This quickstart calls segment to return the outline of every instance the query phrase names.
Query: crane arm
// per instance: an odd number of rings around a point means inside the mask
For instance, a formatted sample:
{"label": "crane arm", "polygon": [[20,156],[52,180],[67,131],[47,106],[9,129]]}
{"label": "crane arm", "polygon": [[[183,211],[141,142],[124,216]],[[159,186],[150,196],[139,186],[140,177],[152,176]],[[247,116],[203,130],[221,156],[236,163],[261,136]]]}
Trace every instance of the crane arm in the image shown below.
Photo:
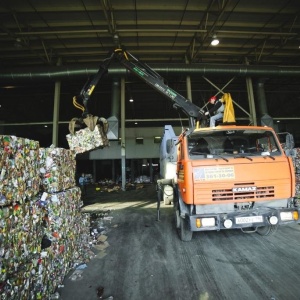
{"label": "crane arm", "polygon": [[[91,116],[88,109],[88,102],[96,86],[102,77],[108,72],[108,68],[112,60],[115,59],[128,70],[134,74],[154,89],[168,98],[173,102],[173,107],[182,111],[188,116],[190,129],[195,127],[195,121],[205,121],[206,117],[203,110],[165,84],[163,78],[146,64],[140,61],[130,53],[121,48],[118,48],[113,51],[110,56],[101,63],[98,72],[90,79],[86,82],[79,95],[79,96],[73,98],[73,103],[75,107],[80,109],[83,111],[82,116],[85,120],[89,120]],[[84,105],[78,104],[79,99]],[[75,118],[76,122],[81,119]],[[94,127],[94,122],[90,127]]]}
{"label": "crane arm", "polygon": [[[101,63],[97,72],[92,78],[89,78],[81,90],[80,94],[77,96],[73,97],[73,103],[75,107],[81,109],[83,112],[82,117],[85,118],[89,115],[88,105],[87,105],[90,98],[95,88],[102,77],[104,77],[108,71],[108,68],[110,64],[114,57],[114,53],[112,53],[110,57],[107,58]],[[83,104],[84,105],[79,104],[78,101],[82,102]]]}
{"label": "crane arm", "polygon": [[154,89],[168,98],[174,103],[173,107],[182,111],[188,116],[190,125],[191,128],[195,127],[195,120],[200,122],[207,119],[203,110],[189,100],[172,89],[164,83],[164,79],[150,67],[146,64],[140,61],[128,52],[122,49],[115,49],[115,56],[120,63],[126,68]]}

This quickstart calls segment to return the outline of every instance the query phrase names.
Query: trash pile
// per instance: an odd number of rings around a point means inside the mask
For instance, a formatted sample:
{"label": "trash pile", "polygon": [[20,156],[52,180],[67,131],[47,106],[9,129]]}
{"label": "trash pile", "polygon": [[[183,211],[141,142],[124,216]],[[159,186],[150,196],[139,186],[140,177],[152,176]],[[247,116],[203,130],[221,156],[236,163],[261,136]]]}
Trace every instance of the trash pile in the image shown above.
{"label": "trash pile", "polygon": [[[131,185],[142,183],[151,183],[150,177],[145,175],[142,175],[135,178],[135,179],[131,181],[131,180],[127,178],[126,180],[126,184]],[[122,178],[121,176],[115,181],[111,179],[105,179],[99,180],[96,184],[100,185],[111,186],[119,184],[121,184],[122,180]]]}
{"label": "trash pile", "polygon": [[[95,191],[98,192],[106,192],[110,193],[113,192],[117,192],[122,191],[122,187],[121,186],[117,184],[113,184],[105,185],[97,183],[95,186]],[[142,184],[126,183],[125,187],[126,191],[131,190],[135,190],[144,188],[144,185]]]}
{"label": "trash pile", "polygon": [[149,176],[143,175],[138,177],[137,177],[134,182],[137,183],[150,183],[151,181]]}
{"label": "trash pile", "polygon": [[[106,250],[110,245],[107,240],[108,238],[107,233],[109,232],[109,228],[106,225],[108,221],[111,225],[112,217],[108,215],[112,211],[108,210],[101,210],[103,211],[92,212],[89,219],[90,221],[90,235],[89,244],[91,248],[90,252],[91,251],[94,255],[91,259],[96,257],[100,259],[107,255]],[[79,263],[74,265],[73,270],[68,278],[69,280],[73,281],[77,281],[82,280],[84,275],[84,271],[88,266],[85,262]],[[106,298],[103,298],[104,291],[104,287],[101,286],[97,288],[97,295],[99,299],[108,300],[112,300],[114,296],[110,296]],[[116,227],[119,225],[115,225],[112,227]]]}
{"label": "trash pile", "polygon": [[111,223],[112,217],[108,215],[110,214],[110,210],[104,210],[96,213],[92,213],[90,217],[90,231],[91,239],[90,243],[92,246],[92,248],[98,251],[97,255],[98,257],[102,257],[106,255],[105,250],[109,245],[107,241],[107,236],[108,228],[104,225],[107,221]]}
{"label": "trash pile", "polygon": [[0,136],[0,252],[1,256],[0,265],[0,300],[47,299],[57,296],[56,290],[62,283],[67,273],[77,264],[88,261],[90,257],[90,215],[81,213],[82,202],[80,189],[75,186],[75,178],[76,164],[74,151],[55,147],[45,148],[39,148],[39,142],[13,136]]}

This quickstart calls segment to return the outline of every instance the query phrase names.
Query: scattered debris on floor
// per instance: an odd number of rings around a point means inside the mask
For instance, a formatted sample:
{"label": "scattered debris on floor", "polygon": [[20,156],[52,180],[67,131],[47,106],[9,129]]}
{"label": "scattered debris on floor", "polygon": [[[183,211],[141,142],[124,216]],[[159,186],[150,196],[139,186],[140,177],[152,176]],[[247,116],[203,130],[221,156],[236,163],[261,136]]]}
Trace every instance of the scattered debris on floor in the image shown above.
{"label": "scattered debris on floor", "polygon": [[106,298],[103,298],[104,289],[105,288],[101,286],[97,288],[97,295],[99,299],[106,300],[113,300],[113,296],[110,296]]}
{"label": "scattered debris on floor", "polygon": [[[117,192],[122,190],[122,179],[121,177],[117,179],[119,180],[114,181],[111,179],[104,179],[99,181],[95,183],[95,191],[98,192]],[[133,181],[128,179],[126,181],[125,189],[128,190],[132,190],[144,188],[144,184],[148,184],[151,183],[151,178],[145,175],[144,175],[136,177]]]}
{"label": "scattered debris on floor", "polygon": [[106,234],[108,231],[108,229],[106,225],[107,222],[111,223],[112,217],[108,214],[112,211],[108,210],[104,210],[92,213],[91,212],[91,216],[90,220],[91,224],[90,230],[91,234],[91,241],[92,249],[97,250],[98,253],[96,254],[98,258],[103,258],[106,254],[105,249],[110,246],[109,245]]}
{"label": "scattered debris on floor", "polygon": [[[96,185],[97,184],[99,186],[112,186],[120,184],[122,182],[122,178],[123,177],[119,176],[116,181],[107,178],[97,181]],[[126,180],[126,184],[136,184],[147,183],[151,183],[151,181],[150,177],[145,175],[142,175],[135,178],[134,179],[134,180],[127,178]]]}
{"label": "scattered debris on floor", "polygon": [[135,179],[135,183],[149,183],[151,182],[150,177],[146,176],[147,175],[143,175],[141,176],[140,176]]}
{"label": "scattered debris on floor", "polygon": [[[110,184],[104,184],[96,183],[95,186],[95,192],[109,192],[109,193],[113,192],[117,192],[122,191],[122,186],[119,184],[114,184],[116,183]],[[138,183],[126,183],[125,189],[128,191],[129,190],[135,190],[144,188],[144,184]]]}
{"label": "scattered debris on floor", "polygon": [[[103,258],[106,254],[105,249],[110,246],[107,240],[108,238],[107,233],[110,231],[107,225],[108,221],[111,224],[113,217],[109,215],[111,211],[109,210],[103,210],[99,211],[90,213],[90,236],[89,245],[91,249],[92,253],[94,253],[94,258],[99,258],[99,259]],[[73,271],[69,277],[70,281],[77,281],[82,279],[84,275],[84,270],[89,267],[86,263],[82,262],[77,264],[73,266]],[[97,288],[97,295],[99,299],[106,300],[113,300],[113,296],[110,296],[103,299],[104,287],[101,286]]]}
{"label": "scattered debris on floor", "polygon": [[83,270],[76,270],[71,274],[72,275],[68,278],[73,281],[77,281],[82,279],[82,276]]}
{"label": "scattered debris on floor", "polygon": [[[108,236],[106,235],[109,230],[105,223],[109,222],[110,224],[113,217],[109,216],[110,210],[101,210],[103,211],[94,212],[90,214],[90,238],[88,242],[90,248],[89,255],[89,259],[97,258],[102,259],[106,254],[105,249],[110,246],[107,240]],[[82,279],[84,270],[88,267],[86,263],[87,261],[82,262],[78,260],[73,266],[73,270],[68,278],[72,281],[77,281]]]}

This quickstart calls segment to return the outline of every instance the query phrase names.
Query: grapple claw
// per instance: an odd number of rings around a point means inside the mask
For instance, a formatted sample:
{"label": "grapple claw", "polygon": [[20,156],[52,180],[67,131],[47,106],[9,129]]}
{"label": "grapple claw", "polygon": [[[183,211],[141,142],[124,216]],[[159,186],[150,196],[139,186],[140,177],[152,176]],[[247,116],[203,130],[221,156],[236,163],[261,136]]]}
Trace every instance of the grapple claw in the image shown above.
{"label": "grapple claw", "polygon": [[84,118],[83,121],[86,125],[91,131],[94,131],[95,127],[97,124],[98,118],[97,116],[93,116],[89,114],[90,115],[86,115],[88,116]]}
{"label": "grapple claw", "polygon": [[82,123],[82,120],[78,118],[73,118],[69,123],[69,133],[70,131],[71,135],[74,135],[75,133],[75,128],[77,128],[81,126],[80,124]]}
{"label": "grapple claw", "polygon": [[103,130],[104,133],[106,134],[108,132],[109,126],[107,119],[106,119],[102,117],[98,118],[97,119],[97,124],[100,124],[101,123]]}

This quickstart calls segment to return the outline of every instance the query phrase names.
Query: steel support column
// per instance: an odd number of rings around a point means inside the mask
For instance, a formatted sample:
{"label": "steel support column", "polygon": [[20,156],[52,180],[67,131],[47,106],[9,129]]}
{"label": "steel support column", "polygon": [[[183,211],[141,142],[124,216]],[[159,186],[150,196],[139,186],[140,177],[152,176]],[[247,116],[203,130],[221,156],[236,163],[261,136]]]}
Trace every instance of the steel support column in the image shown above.
{"label": "steel support column", "polygon": [[111,116],[119,117],[120,107],[120,82],[119,78],[113,78],[112,87],[112,99],[111,112]]}
{"label": "steel support column", "polygon": [[252,80],[250,77],[246,77],[246,83],[248,96],[248,100],[250,113],[251,123],[256,126],[257,125],[257,121],[255,105],[254,98],[253,89]]}
{"label": "steel support column", "polygon": [[152,164],[153,166],[153,162],[152,158],[149,159],[149,163],[150,169],[149,167],[150,182],[153,183],[153,168]]}
{"label": "steel support column", "polygon": [[115,181],[117,180],[115,172],[115,159],[110,160],[112,161],[112,180]]}
{"label": "steel support column", "polygon": [[126,156],[125,137],[125,79],[123,76],[121,79],[121,164],[122,184],[122,190],[125,191],[126,189]]}
{"label": "steel support column", "polygon": [[256,86],[257,98],[257,103],[259,111],[259,113],[260,117],[266,114],[268,114],[267,104],[266,102],[265,91],[264,87],[265,79],[259,79]]}
{"label": "steel support column", "polygon": [[96,167],[96,160],[93,160],[93,181],[95,185],[96,181],[97,175],[96,172],[97,174]]}
{"label": "steel support column", "polygon": [[[56,81],[55,84],[54,96],[53,115],[52,134],[52,144],[56,146],[58,146],[58,135],[59,121],[59,117],[60,99],[61,85],[61,81]],[[57,67],[61,65],[61,58],[59,58],[57,63]]]}
{"label": "steel support column", "polygon": [[[192,103],[192,99],[191,84],[191,79],[190,75],[187,75],[186,78],[186,83],[187,95],[187,99],[191,101]],[[186,64],[189,64],[189,62],[187,58],[184,60],[186,60]]]}

